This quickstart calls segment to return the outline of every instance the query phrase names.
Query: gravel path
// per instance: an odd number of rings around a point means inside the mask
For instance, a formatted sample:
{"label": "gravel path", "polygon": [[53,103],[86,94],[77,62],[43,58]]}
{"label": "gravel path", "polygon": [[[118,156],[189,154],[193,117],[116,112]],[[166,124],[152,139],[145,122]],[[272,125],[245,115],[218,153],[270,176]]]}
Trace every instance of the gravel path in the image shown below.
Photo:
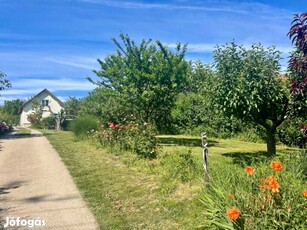
{"label": "gravel path", "polygon": [[27,223],[28,227],[19,227],[16,229],[33,229],[28,226],[34,223],[30,220],[36,220],[34,229],[81,229],[88,230],[95,229],[99,229],[93,216],[90,211],[86,206],[69,173],[58,154],[53,148],[48,141],[40,132],[32,130],[31,135],[25,136],[18,136],[10,135],[0,138],[0,208],[3,209],[1,217],[6,223],[6,216],[15,220],[10,223],[15,223],[14,227],[4,229],[15,229],[17,222],[16,218],[20,216],[19,225]]}

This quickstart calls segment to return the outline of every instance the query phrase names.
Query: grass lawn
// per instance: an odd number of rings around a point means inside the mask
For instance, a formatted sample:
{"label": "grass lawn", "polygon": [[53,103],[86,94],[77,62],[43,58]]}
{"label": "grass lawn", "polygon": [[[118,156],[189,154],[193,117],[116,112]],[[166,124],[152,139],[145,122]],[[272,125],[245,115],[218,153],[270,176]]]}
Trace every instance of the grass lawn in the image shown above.
{"label": "grass lawn", "polygon": [[[71,132],[42,130],[51,143],[60,155],[75,181],[85,200],[97,219],[101,229],[195,229],[203,220],[203,204],[199,201],[203,190],[202,171],[202,151],[200,138],[184,136],[158,136],[161,148],[161,152],[158,158],[153,160],[138,159],[133,154],[103,149],[98,143],[90,140],[77,140]],[[227,167],[232,167],[236,170],[241,170],[252,162],[265,160],[269,157],[265,153],[266,145],[262,143],[252,143],[232,140],[209,139],[209,169],[213,176]],[[279,154],[298,150],[278,145],[277,149]],[[181,160],[192,156],[191,165],[185,165],[186,161]]]}

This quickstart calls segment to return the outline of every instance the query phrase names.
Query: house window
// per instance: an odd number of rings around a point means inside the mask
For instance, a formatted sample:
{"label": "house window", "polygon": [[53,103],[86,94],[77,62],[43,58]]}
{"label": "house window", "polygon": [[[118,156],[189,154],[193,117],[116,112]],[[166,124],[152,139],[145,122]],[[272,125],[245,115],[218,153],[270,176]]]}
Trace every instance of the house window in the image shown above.
{"label": "house window", "polygon": [[42,100],[42,106],[48,106],[49,100]]}

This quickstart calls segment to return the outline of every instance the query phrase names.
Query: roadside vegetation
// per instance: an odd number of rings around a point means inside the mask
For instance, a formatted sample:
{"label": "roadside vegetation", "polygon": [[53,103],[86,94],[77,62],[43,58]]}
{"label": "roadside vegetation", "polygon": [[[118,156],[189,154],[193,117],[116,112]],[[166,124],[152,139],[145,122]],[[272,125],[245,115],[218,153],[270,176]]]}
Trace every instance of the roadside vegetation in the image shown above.
{"label": "roadside vegetation", "polygon": [[[273,158],[266,153],[266,144],[246,142],[235,139],[209,139],[209,159],[210,185],[204,187],[202,163],[202,151],[200,138],[189,136],[157,136],[159,154],[153,159],[145,159],[127,151],[122,151],[118,149],[102,147],[97,139],[89,138],[78,139],[72,132],[64,131],[59,132],[43,130],[44,134],[59,153],[74,179],[84,198],[97,219],[102,229],[194,229],[198,227],[202,229],[236,229],[236,223],[227,218],[226,210],[236,206],[241,213],[240,218],[245,221],[245,229],[262,229],[272,225],[272,230],[284,226],[297,226],[306,227],[306,198],[303,193],[307,188],[305,180],[307,175],[306,156],[301,154],[299,149],[282,145],[277,147],[277,156]],[[279,186],[279,193],[268,190],[261,190],[261,181],[271,175],[277,175]],[[282,162],[282,171],[276,173],[269,165],[274,161]],[[252,175],[248,175],[245,171],[248,166],[252,166],[255,170]]]}

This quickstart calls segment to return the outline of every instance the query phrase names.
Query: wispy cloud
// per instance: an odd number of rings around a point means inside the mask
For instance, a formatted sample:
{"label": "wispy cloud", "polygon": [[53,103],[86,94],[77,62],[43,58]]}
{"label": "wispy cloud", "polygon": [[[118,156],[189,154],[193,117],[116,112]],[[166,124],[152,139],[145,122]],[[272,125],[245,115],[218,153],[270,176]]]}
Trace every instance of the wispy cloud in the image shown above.
{"label": "wispy cloud", "polygon": [[106,0],[81,0],[79,1],[96,4],[100,4],[108,6],[120,8],[141,9],[151,9],[172,10],[196,10],[201,11],[222,12],[228,12],[244,14],[248,13],[248,11],[234,7],[207,7],[203,6],[185,5],[165,4],[161,4],[143,3],[137,2],[119,1],[121,2]]}
{"label": "wispy cloud", "polygon": [[256,2],[224,1],[202,1],[201,3],[202,5],[191,4],[187,5],[185,1],[176,1],[179,3],[175,4],[148,3],[140,2],[125,1],[103,0],[78,0],[83,2],[95,4],[99,4],[107,6],[119,8],[134,9],[147,9],[170,10],[182,10],[197,11],[214,12],[218,12],[242,14],[248,15],[250,13],[252,17],[252,12],[255,12],[259,15],[268,16],[272,18],[291,18],[292,16],[288,10],[283,9],[275,7],[265,4]]}
{"label": "wispy cloud", "polygon": [[95,61],[95,59],[94,58],[90,59],[91,58],[81,60],[81,59],[76,60],[68,59],[70,60],[65,59],[53,58],[45,58],[45,60],[55,63],[65,65],[70,66],[87,69],[92,70],[96,68],[97,66],[94,65]]}
{"label": "wispy cloud", "polygon": [[[14,88],[21,89],[27,88],[27,87],[31,88],[32,93],[34,87],[36,91],[42,90],[44,88],[48,88],[49,90],[56,91],[88,91],[93,89],[94,85],[85,79],[83,80],[77,80],[69,78],[57,78],[55,79],[28,79],[16,80],[14,83]],[[6,93],[10,93],[8,89]]]}
{"label": "wispy cloud", "polygon": [[[224,45],[222,44],[204,43],[188,43],[188,52],[193,53],[212,53],[218,45]],[[295,48],[290,45],[279,45],[275,46],[277,50],[281,51],[284,54],[288,54],[294,50],[294,49]],[[169,43],[168,45],[166,42],[166,45],[170,48],[174,48],[178,45],[174,43]],[[246,43],[242,45],[246,47],[251,47],[251,45],[250,43]],[[274,45],[272,45],[268,44],[264,44],[263,43],[264,47],[269,47]]]}

